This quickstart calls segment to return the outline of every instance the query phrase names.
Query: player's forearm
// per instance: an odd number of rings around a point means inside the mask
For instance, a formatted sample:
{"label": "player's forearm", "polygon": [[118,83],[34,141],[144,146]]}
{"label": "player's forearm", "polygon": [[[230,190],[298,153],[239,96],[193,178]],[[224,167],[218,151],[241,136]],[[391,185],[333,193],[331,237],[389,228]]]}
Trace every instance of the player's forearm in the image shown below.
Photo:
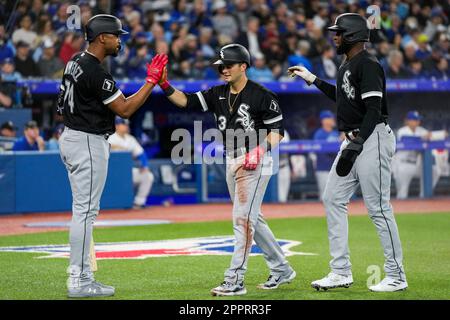
{"label": "player's forearm", "polygon": [[128,97],[124,97],[123,110],[122,108],[123,115],[120,116],[123,118],[128,118],[132,115],[143,105],[150,95],[155,85],[151,83],[146,82],[136,93]]}
{"label": "player's forearm", "polygon": [[187,106],[187,104],[188,100],[186,95],[181,91],[174,88],[173,87],[174,92],[166,97],[179,108],[183,108]]}
{"label": "player's forearm", "polygon": [[276,147],[280,142],[283,138],[284,137],[280,134],[272,131],[267,136],[265,140],[265,144],[268,145],[270,145],[270,149],[272,149]]}
{"label": "player's forearm", "polygon": [[336,86],[333,85],[329,83],[318,78],[316,78],[314,82],[313,82],[319,90],[320,90],[328,97],[335,102],[336,102]]}
{"label": "player's forearm", "polygon": [[117,98],[108,105],[110,109],[114,110],[114,113],[123,118],[129,118],[133,114],[143,105],[151,93],[154,87],[154,84],[146,82],[136,93],[126,98],[123,94]]}

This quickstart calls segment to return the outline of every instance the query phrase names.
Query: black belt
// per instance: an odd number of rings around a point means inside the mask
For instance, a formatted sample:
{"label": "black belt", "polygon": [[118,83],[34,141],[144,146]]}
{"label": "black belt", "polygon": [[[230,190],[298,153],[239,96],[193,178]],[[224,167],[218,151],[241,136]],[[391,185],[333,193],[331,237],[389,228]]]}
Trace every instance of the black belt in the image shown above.
{"label": "black belt", "polygon": [[[346,138],[351,141],[353,140],[359,135],[360,129],[354,129],[344,133],[346,137]],[[376,124],[384,123],[386,125],[388,124],[386,120],[383,120]]]}

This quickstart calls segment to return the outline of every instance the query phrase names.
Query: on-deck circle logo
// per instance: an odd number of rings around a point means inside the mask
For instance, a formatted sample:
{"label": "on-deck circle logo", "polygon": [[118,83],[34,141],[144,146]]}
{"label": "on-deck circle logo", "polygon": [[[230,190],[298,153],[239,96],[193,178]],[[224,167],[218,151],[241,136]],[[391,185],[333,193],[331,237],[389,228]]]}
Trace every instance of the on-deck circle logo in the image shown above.
{"label": "on-deck circle logo", "polygon": [[[233,236],[219,236],[215,237],[210,237],[168,240],[128,242],[95,243],[96,259],[144,259],[154,257],[181,256],[212,255],[230,255],[233,253],[235,240]],[[37,258],[68,258],[70,254],[70,248],[68,244],[62,245],[21,246],[11,247],[0,247],[0,252],[18,252],[39,253],[46,254]],[[290,249],[303,243],[299,241],[285,240],[277,240],[286,256],[299,255],[317,255],[314,253],[294,251]],[[253,243],[250,254],[253,256],[262,254],[261,249]]]}

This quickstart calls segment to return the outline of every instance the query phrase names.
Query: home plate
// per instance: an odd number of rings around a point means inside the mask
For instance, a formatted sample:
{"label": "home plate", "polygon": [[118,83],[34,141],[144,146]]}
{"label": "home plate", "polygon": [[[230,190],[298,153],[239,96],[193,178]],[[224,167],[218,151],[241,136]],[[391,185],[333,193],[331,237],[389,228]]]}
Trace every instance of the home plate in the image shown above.
{"label": "home plate", "polygon": [[[137,220],[133,220],[127,219],[129,220],[100,220],[94,222],[94,226],[99,227],[111,227],[134,226],[153,225],[162,224],[168,224],[172,223],[168,220],[143,219]],[[70,228],[70,221],[49,221],[45,222],[29,223],[24,225],[25,227],[38,228]]]}

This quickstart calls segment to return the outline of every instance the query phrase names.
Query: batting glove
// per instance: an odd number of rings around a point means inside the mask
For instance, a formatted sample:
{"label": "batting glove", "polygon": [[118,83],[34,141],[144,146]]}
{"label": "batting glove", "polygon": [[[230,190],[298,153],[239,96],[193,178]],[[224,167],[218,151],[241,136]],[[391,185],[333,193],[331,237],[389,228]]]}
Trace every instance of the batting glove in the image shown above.
{"label": "batting glove", "polygon": [[262,158],[265,152],[264,148],[262,146],[258,146],[253,149],[247,153],[246,153],[244,162],[243,167],[246,170],[255,170]]}
{"label": "batting glove", "polygon": [[162,75],[163,71],[164,68],[168,61],[168,59],[167,55],[163,54],[158,54],[152,59],[151,64],[147,64],[147,75],[146,82],[151,83],[155,85],[158,83]]}
{"label": "batting glove", "polygon": [[315,75],[311,73],[308,69],[302,66],[294,66],[289,68],[288,69],[288,74],[292,77],[298,76],[302,78],[306,81],[308,85],[310,85],[315,81],[316,77]]}
{"label": "batting glove", "polygon": [[362,138],[358,137],[351,142],[350,142],[348,146],[343,150],[336,166],[336,172],[339,176],[343,177],[349,174],[358,155],[362,152],[363,148],[363,144],[364,142]]}

